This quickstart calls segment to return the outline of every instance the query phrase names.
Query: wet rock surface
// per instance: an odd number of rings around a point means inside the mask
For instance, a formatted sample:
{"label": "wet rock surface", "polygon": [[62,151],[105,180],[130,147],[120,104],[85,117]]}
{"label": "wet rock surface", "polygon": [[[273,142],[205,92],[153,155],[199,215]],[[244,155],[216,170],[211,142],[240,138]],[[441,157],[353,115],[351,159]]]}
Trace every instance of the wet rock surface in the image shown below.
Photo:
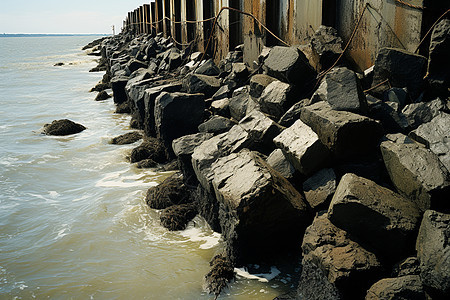
{"label": "wet rock surface", "polygon": [[67,119],[62,119],[60,120],[56,120],[49,124],[45,124],[42,130],[42,133],[47,135],[62,136],[74,134],[79,133],[85,130],[87,128],[80,124],[79,124]]}
{"label": "wet rock surface", "polygon": [[126,144],[130,144],[134,143],[143,138],[143,134],[137,131],[133,131],[135,132],[130,132],[120,136],[113,138],[111,141],[112,144],[122,145]]}

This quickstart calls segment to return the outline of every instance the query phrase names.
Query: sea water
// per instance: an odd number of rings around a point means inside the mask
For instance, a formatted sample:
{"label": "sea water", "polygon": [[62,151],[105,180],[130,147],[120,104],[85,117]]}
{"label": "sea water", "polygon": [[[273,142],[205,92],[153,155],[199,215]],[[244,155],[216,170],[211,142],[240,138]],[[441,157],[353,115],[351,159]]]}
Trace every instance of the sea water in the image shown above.
{"label": "sea water", "polygon": [[[220,235],[212,231],[201,217],[196,217],[185,231],[170,232],[159,225],[159,211],[147,208],[144,200],[147,189],[160,183],[170,172],[158,173],[150,169],[138,169],[126,159],[134,145],[120,146],[109,144],[111,138],[130,131],[129,116],[114,113],[115,107],[111,99],[106,101],[94,101],[95,93],[88,92],[102,77],[103,73],[88,73],[96,64],[95,57],[86,55],[80,48],[97,37],[89,36],[52,36],[48,37],[0,37],[0,299],[212,299],[202,289],[203,276],[209,271],[209,261],[220,248]],[[219,299],[272,299],[295,286],[295,272],[282,272],[282,267],[273,266],[256,274],[249,274],[246,269],[237,269],[237,278]],[[46,136],[38,133],[44,124],[63,117],[82,124],[88,129],[79,134],[62,137]],[[53,66],[60,62],[65,65]]]}

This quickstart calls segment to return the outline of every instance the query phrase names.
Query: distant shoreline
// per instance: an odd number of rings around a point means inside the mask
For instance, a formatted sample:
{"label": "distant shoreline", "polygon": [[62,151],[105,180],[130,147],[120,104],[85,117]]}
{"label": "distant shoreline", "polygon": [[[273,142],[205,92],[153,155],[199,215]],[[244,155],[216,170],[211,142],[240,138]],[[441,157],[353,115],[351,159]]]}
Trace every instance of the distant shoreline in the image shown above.
{"label": "distant shoreline", "polygon": [[0,34],[0,38],[3,37],[47,37],[56,36],[54,37],[61,36],[107,36],[111,34],[108,34],[65,34],[11,34],[3,33],[5,34]]}

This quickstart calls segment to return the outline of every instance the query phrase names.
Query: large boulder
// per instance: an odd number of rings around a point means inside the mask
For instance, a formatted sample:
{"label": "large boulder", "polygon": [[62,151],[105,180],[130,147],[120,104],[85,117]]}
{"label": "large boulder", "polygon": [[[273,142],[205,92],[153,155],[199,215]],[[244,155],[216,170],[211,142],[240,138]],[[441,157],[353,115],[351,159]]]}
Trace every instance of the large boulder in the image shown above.
{"label": "large boulder", "polygon": [[145,199],[147,204],[150,208],[157,209],[164,209],[174,205],[189,203],[191,202],[190,194],[188,188],[184,183],[183,176],[179,173],[175,173],[156,186],[149,188],[147,192]]}
{"label": "large boulder", "polygon": [[420,228],[416,244],[417,256],[420,262],[420,276],[424,285],[430,289],[433,296],[436,294],[436,299],[448,299],[450,296],[450,242],[449,238],[450,234],[450,215],[429,210],[425,212]]}
{"label": "large boulder", "polygon": [[329,104],[322,101],[306,107],[302,108],[300,118],[307,125],[317,134],[322,143],[330,149],[335,157],[340,159],[353,158],[356,156],[363,156],[375,151],[383,132],[381,124],[373,119],[349,112],[333,110]]}
{"label": "large boulder", "polygon": [[282,126],[287,127],[289,127],[294,124],[294,122],[300,118],[301,110],[302,108],[308,104],[309,100],[310,99],[303,99],[301,100],[290,107],[283,116],[279,119],[278,123]]}
{"label": "large boulder", "polygon": [[257,100],[260,105],[260,110],[272,116],[277,120],[287,111],[293,103],[294,98],[291,86],[289,84],[281,82],[277,80],[269,83],[262,93],[260,98]]}
{"label": "large boulder", "polygon": [[155,126],[157,137],[161,139],[169,148],[173,140],[179,137],[197,132],[198,126],[202,123],[205,106],[204,95],[200,94],[170,93],[163,92],[156,98],[154,111],[155,119]]}
{"label": "large boulder", "polygon": [[236,123],[229,119],[221,116],[215,115],[210,118],[210,119],[203,123],[198,126],[198,130],[201,132],[205,132],[209,133],[218,134],[226,132],[232,128]]}
{"label": "large boulder", "polygon": [[[382,83],[383,81],[388,80],[391,86],[400,88],[407,87],[410,94],[414,99],[418,97],[423,87],[424,81],[423,79],[426,73],[427,60],[425,57],[411,53],[401,49],[391,48],[382,48],[379,52],[375,61],[374,68],[374,76],[372,86],[374,87]],[[383,91],[386,85],[383,85],[375,89],[375,91]]]}
{"label": "large boulder", "polygon": [[138,162],[147,159],[151,159],[158,163],[166,163],[168,159],[168,153],[167,149],[161,141],[161,140],[151,137],[146,137],[146,139],[137,147],[133,149],[131,153],[130,158],[131,163]]}
{"label": "large boulder", "polygon": [[214,62],[214,60],[213,59],[209,59],[198,67],[195,72],[197,74],[212,76],[217,76],[220,74],[220,70],[219,69]]}
{"label": "large boulder", "polygon": [[187,76],[183,81],[183,87],[188,93],[192,94],[199,93],[203,93],[207,99],[208,98],[214,95],[218,91],[221,86],[221,80],[215,77],[206,75],[196,74],[192,74]]}
{"label": "large boulder", "polygon": [[381,186],[370,180],[348,173],[342,177],[331,202],[328,213],[332,223],[346,231],[374,249],[388,261],[395,261],[406,253],[413,252],[415,235],[417,232],[420,221],[421,215],[420,211],[415,204],[390,190]]}
{"label": "large boulder", "polygon": [[219,213],[223,236],[227,244],[227,253],[237,264],[256,260],[258,256],[269,257],[281,249],[294,246],[299,240],[310,219],[308,208],[301,194],[294,189],[290,183],[268,165],[257,153],[245,149],[240,152],[219,159],[211,165],[211,171],[212,184],[217,200],[221,204]]}
{"label": "large boulder", "polygon": [[74,134],[84,131],[86,127],[80,124],[79,124],[67,119],[63,119],[59,120],[55,120],[50,124],[45,124],[43,128],[42,133],[47,135],[62,136]]}
{"label": "large boulder", "polygon": [[423,300],[427,299],[425,295],[420,277],[417,275],[410,275],[394,278],[386,278],[379,281],[372,285],[368,291],[365,300],[387,300],[398,299],[419,300]]}
{"label": "large boulder", "polygon": [[[133,116],[139,124],[138,126],[139,130],[144,128],[145,112],[145,107],[144,98],[146,89],[152,86],[154,81],[153,79],[138,80],[130,79],[127,84],[125,88],[129,105]],[[136,79],[140,77],[139,75]]]}
{"label": "large boulder", "polygon": [[427,123],[423,124],[409,134],[410,137],[419,142],[423,144],[428,148],[435,154],[437,155],[439,159],[448,170],[450,170],[450,114],[444,113],[442,112],[437,116]]}
{"label": "large boulder", "polygon": [[317,211],[321,209],[328,209],[328,206],[336,190],[336,175],[332,168],[326,168],[317,172],[307,179],[303,184],[303,191],[306,199],[311,208]]}
{"label": "large boulder", "polygon": [[158,96],[163,92],[167,92],[171,93],[180,91],[182,87],[181,83],[177,82],[174,82],[166,84],[157,86],[146,89],[144,93],[144,107],[145,111],[144,124],[144,131],[147,136],[156,136],[155,121],[154,109],[155,105],[155,101]]}
{"label": "large boulder", "polygon": [[[302,266],[313,262],[323,272],[326,278],[324,286],[331,285],[335,287],[344,297],[343,299],[361,299],[365,294],[367,289],[374,280],[380,278],[382,270],[381,264],[375,255],[353,240],[347,232],[337,227],[331,223],[326,213],[319,213],[315,218],[312,224],[306,229],[302,244],[303,256]],[[312,282],[305,281],[300,283],[299,290],[310,290]],[[316,293],[321,294],[321,286],[315,286]]]}
{"label": "large boulder", "polygon": [[445,102],[438,98],[429,102],[425,102],[413,103],[405,106],[401,112],[405,119],[407,123],[408,129],[412,130],[425,123],[429,122],[438,115],[442,111],[445,109]]}
{"label": "large boulder", "polygon": [[355,72],[352,71],[344,67],[336,67],[326,74],[317,90],[311,98],[311,102],[313,103],[321,101],[325,101],[329,103],[333,110],[337,110],[348,111],[357,113],[362,112],[367,112],[368,107],[365,96],[362,89]]}
{"label": "large boulder", "polygon": [[[338,300],[343,299],[337,287],[328,280],[327,275],[322,269],[313,262],[309,260],[304,259],[302,262],[302,266],[301,275],[297,290],[296,299],[321,300],[325,299],[330,300]],[[289,297],[287,298],[280,298],[280,300],[290,300],[294,297]]]}
{"label": "large boulder", "polygon": [[139,140],[143,138],[143,134],[137,131],[132,131],[134,132],[129,132],[127,133],[114,138],[111,140],[111,144],[115,144],[120,145],[130,144],[134,143]]}
{"label": "large boulder", "polygon": [[167,208],[162,211],[160,217],[161,225],[170,230],[171,231],[184,230],[189,222],[198,214],[195,204],[191,203],[186,204],[174,205]]}
{"label": "large boulder", "polygon": [[284,177],[287,179],[292,179],[294,176],[296,170],[295,170],[294,166],[290,163],[285,154],[281,149],[275,149],[269,156],[266,161],[271,167],[277,171]]}
{"label": "large boulder", "polygon": [[399,192],[409,198],[423,211],[432,208],[450,209],[450,203],[448,199],[450,187],[450,173],[435,154],[421,145],[416,143],[407,137],[401,134],[387,135],[385,140],[381,143],[380,147],[384,162],[392,182]]}
{"label": "large boulder", "polygon": [[197,183],[197,179],[193,170],[191,161],[193,152],[195,148],[208,139],[212,138],[213,134],[209,133],[196,133],[198,134],[187,135],[173,140],[172,145],[173,152],[177,156],[180,167],[185,179],[187,183],[193,185]]}
{"label": "large boulder", "polygon": [[146,63],[133,58],[127,63],[127,67],[130,71],[132,73],[137,70],[141,68],[147,68],[147,64]]}
{"label": "large boulder", "polygon": [[239,121],[246,115],[248,102],[250,97],[249,94],[249,89],[246,87],[242,87],[242,88],[235,90],[231,99],[229,99],[229,109],[231,117],[236,120]]}
{"label": "large boulder", "polygon": [[335,28],[334,28],[321,25],[317,31],[313,35],[310,42],[311,46],[311,58],[310,62],[315,66],[316,66],[316,70],[325,70],[332,66],[338,58],[343,52],[342,46],[343,42],[341,36],[340,38]]}
{"label": "large boulder", "polygon": [[267,58],[264,62],[264,68],[269,75],[285,82],[295,85],[304,85],[315,79],[316,73],[309,63],[305,55],[297,49],[293,47],[287,47],[275,46],[270,52]]}
{"label": "large boulder", "polygon": [[124,76],[116,76],[118,77],[113,77],[111,80],[111,86],[113,93],[113,97],[114,103],[119,104],[123,103],[127,101],[127,95],[126,97],[125,87],[129,79],[128,77]]}
{"label": "large boulder", "polygon": [[450,73],[448,67],[450,64],[450,58],[448,54],[450,51],[450,19],[444,17],[434,28],[432,33],[429,51],[428,70],[428,79],[433,90],[435,92],[443,96],[449,95],[450,81]]}
{"label": "large boulder", "polygon": [[250,80],[250,96],[251,96],[255,98],[259,98],[263,92],[266,87],[272,82],[278,79],[275,78],[264,74],[257,74],[253,76],[252,76]]}
{"label": "large boulder", "polygon": [[327,161],[330,154],[328,150],[319,139],[318,135],[308,126],[298,119],[292,126],[286,129],[274,138],[274,143],[285,152],[286,156],[295,168],[303,175],[309,175],[321,168]]}

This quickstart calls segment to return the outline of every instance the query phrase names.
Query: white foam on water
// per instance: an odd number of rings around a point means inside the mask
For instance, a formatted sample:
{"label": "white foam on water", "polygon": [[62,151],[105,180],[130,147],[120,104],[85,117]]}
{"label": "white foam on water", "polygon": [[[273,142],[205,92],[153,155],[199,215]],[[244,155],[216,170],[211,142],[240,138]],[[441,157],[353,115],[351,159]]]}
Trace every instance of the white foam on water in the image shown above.
{"label": "white foam on water", "polygon": [[144,172],[140,174],[123,175],[129,171],[128,170],[122,171],[110,173],[106,175],[96,183],[95,187],[121,187],[125,188],[134,187],[150,187],[158,185],[155,181],[145,182],[144,178],[145,179],[148,174]]}
{"label": "white foam on water", "polygon": [[62,229],[61,229],[57,232],[57,236],[53,239],[56,240],[57,240],[67,235],[68,235],[68,231],[70,231],[70,227],[69,224],[63,224],[61,225]]}
{"label": "white foam on water", "polygon": [[210,249],[218,245],[222,236],[218,233],[214,232],[206,232],[204,228],[200,227],[195,227],[191,225],[185,230],[180,232],[180,235],[188,239],[188,241],[195,242],[201,242],[200,249]]}
{"label": "white foam on water", "polygon": [[282,273],[274,266],[272,266],[271,269],[270,273],[253,274],[249,273],[247,269],[245,267],[243,268],[235,268],[235,271],[238,276],[248,279],[253,280],[257,280],[264,283],[268,283],[271,280],[278,276],[278,275]]}

